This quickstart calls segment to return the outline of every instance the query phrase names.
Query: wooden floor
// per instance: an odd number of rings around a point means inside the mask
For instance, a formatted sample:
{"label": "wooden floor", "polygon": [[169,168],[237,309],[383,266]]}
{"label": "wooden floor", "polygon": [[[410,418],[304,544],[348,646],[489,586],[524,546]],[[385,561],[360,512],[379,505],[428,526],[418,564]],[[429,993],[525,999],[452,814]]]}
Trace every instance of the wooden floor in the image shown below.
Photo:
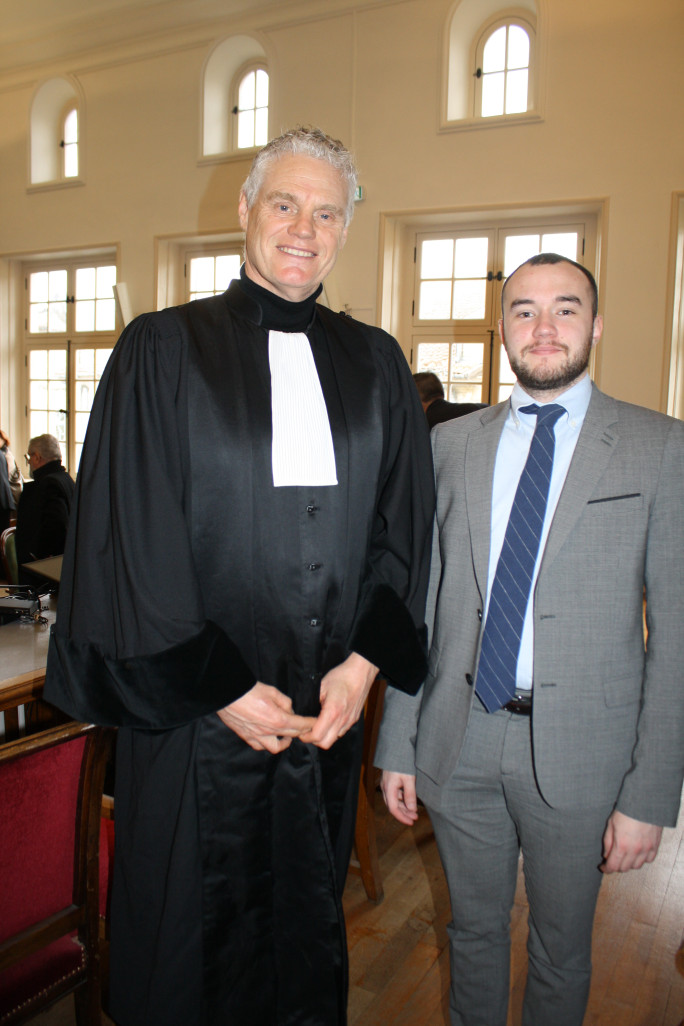
{"label": "wooden floor", "polygon": [[[367,900],[359,877],[350,876],[345,895],[351,977],[349,1026],[447,1026],[449,972],[446,930],[449,914],[447,893],[429,821],[423,810],[415,829],[403,828],[388,815],[379,797],[375,807],[385,900],[376,906]],[[684,812],[676,830],[666,830],[657,861],[634,872],[606,877],[600,893],[594,933],[594,975],[585,1026],[678,1026],[684,1018],[684,978],[675,970],[674,959],[684,933]],[[527,908],[520,871],[512,920],[512,984],[508,1026],[519,1026],[526,971],[525,949]]]}
{"label": "wooden floor", "polygon": [[[350,876],[344,899],[347,920],[351,978],[349,1026],[447,1026],[448,963],[446,926],[449,916],[446,890],[430,825],[424,811],[415,829],[403,828],[389,817],[379,797],[377,804],[378,838],[385,899],[377,906],[367,900],[359,876]],[[666,831],[657,861],[639,871],[607,878],[600,893],[594,938],[594,978],[585,1026],[678,1026],[684,1018],[684,978],[675,971],[674,957],[684,932],[684,814],[677,830]],[[525,975],[526,902],[520,877],[512,919],[513,948],[512,995],[508,1026],[519,1026]],[[74,1026],[73,1001],[70,997],[34,1021],[37,1026]]]}

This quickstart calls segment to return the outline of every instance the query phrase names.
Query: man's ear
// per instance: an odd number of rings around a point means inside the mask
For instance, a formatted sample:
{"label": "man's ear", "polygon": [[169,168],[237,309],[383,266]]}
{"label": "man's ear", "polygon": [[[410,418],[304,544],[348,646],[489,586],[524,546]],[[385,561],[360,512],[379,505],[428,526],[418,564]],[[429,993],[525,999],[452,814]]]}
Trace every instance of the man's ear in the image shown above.
{"label": "man's ear", "polygon": [[239,201],[238,210],[240,224],[243,231],[247,230],[249,210],[246,196],[244,192],[241,192]]}
{"label": "man's ear", "polygon": [[603,320],[602,315],[597,315],[593,322],[592,337],[592,347],[596,346],[601,337],[603,328]]}

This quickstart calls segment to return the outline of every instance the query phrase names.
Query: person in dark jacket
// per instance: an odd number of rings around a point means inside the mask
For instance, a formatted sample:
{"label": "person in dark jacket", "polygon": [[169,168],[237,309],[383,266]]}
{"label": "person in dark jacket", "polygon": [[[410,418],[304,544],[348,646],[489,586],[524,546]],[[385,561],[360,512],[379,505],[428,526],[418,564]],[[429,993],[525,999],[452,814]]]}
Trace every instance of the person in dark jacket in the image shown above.
{"label": "person in dark jacket", "polygon": [[23,483],[21,474],[11,451],[9,438],[1,428],[0,431],[0,532],[5,530],[15,518],[17,502],[21,493]]}
{"label": "person in dark jacket", "polygon": [[413,376],[428,423],[430,429],[436,424],[462,416],[483,408],[488,404],[482,403],[458,403],[450,402],[445,399],[444,388],[440,379],[434,372],[416,372]]}
{"label": "person in dark jacket", "polygon": [[21,564],[52,556],[62,554],[64,550],[68,522],[75,484],[62,464],[60,446],[56,437],[50,434],[44,434],[30,439],[26,455],[33,481],[25,483],[17,508],[16,539],[17,558],[22,578]]}

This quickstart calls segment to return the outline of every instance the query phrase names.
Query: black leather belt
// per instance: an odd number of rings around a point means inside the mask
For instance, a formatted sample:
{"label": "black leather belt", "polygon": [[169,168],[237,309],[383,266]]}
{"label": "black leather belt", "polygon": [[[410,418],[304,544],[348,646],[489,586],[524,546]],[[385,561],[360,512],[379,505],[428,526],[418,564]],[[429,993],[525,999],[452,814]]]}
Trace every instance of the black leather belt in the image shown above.
{"label": "black leather belt", "polygon": [[501,708],[505,711],[522,716],[530,716],[532,709],[532,693],[527,694],[518,694]]}

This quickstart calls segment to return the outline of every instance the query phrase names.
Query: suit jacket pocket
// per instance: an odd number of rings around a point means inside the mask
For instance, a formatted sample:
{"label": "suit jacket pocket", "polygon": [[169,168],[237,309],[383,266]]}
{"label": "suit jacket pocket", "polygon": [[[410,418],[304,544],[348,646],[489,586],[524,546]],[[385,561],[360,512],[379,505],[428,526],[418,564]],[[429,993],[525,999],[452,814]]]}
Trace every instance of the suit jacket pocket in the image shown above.
{"label": "suit jacket pocket", "polygon": [[644,497],[641,492],[623,491],[621,492],[611,492],[602,495],[598,495],[587,501],[586,512],[591,515],[611,518],[633,515],[643,509],[644,503]]}

